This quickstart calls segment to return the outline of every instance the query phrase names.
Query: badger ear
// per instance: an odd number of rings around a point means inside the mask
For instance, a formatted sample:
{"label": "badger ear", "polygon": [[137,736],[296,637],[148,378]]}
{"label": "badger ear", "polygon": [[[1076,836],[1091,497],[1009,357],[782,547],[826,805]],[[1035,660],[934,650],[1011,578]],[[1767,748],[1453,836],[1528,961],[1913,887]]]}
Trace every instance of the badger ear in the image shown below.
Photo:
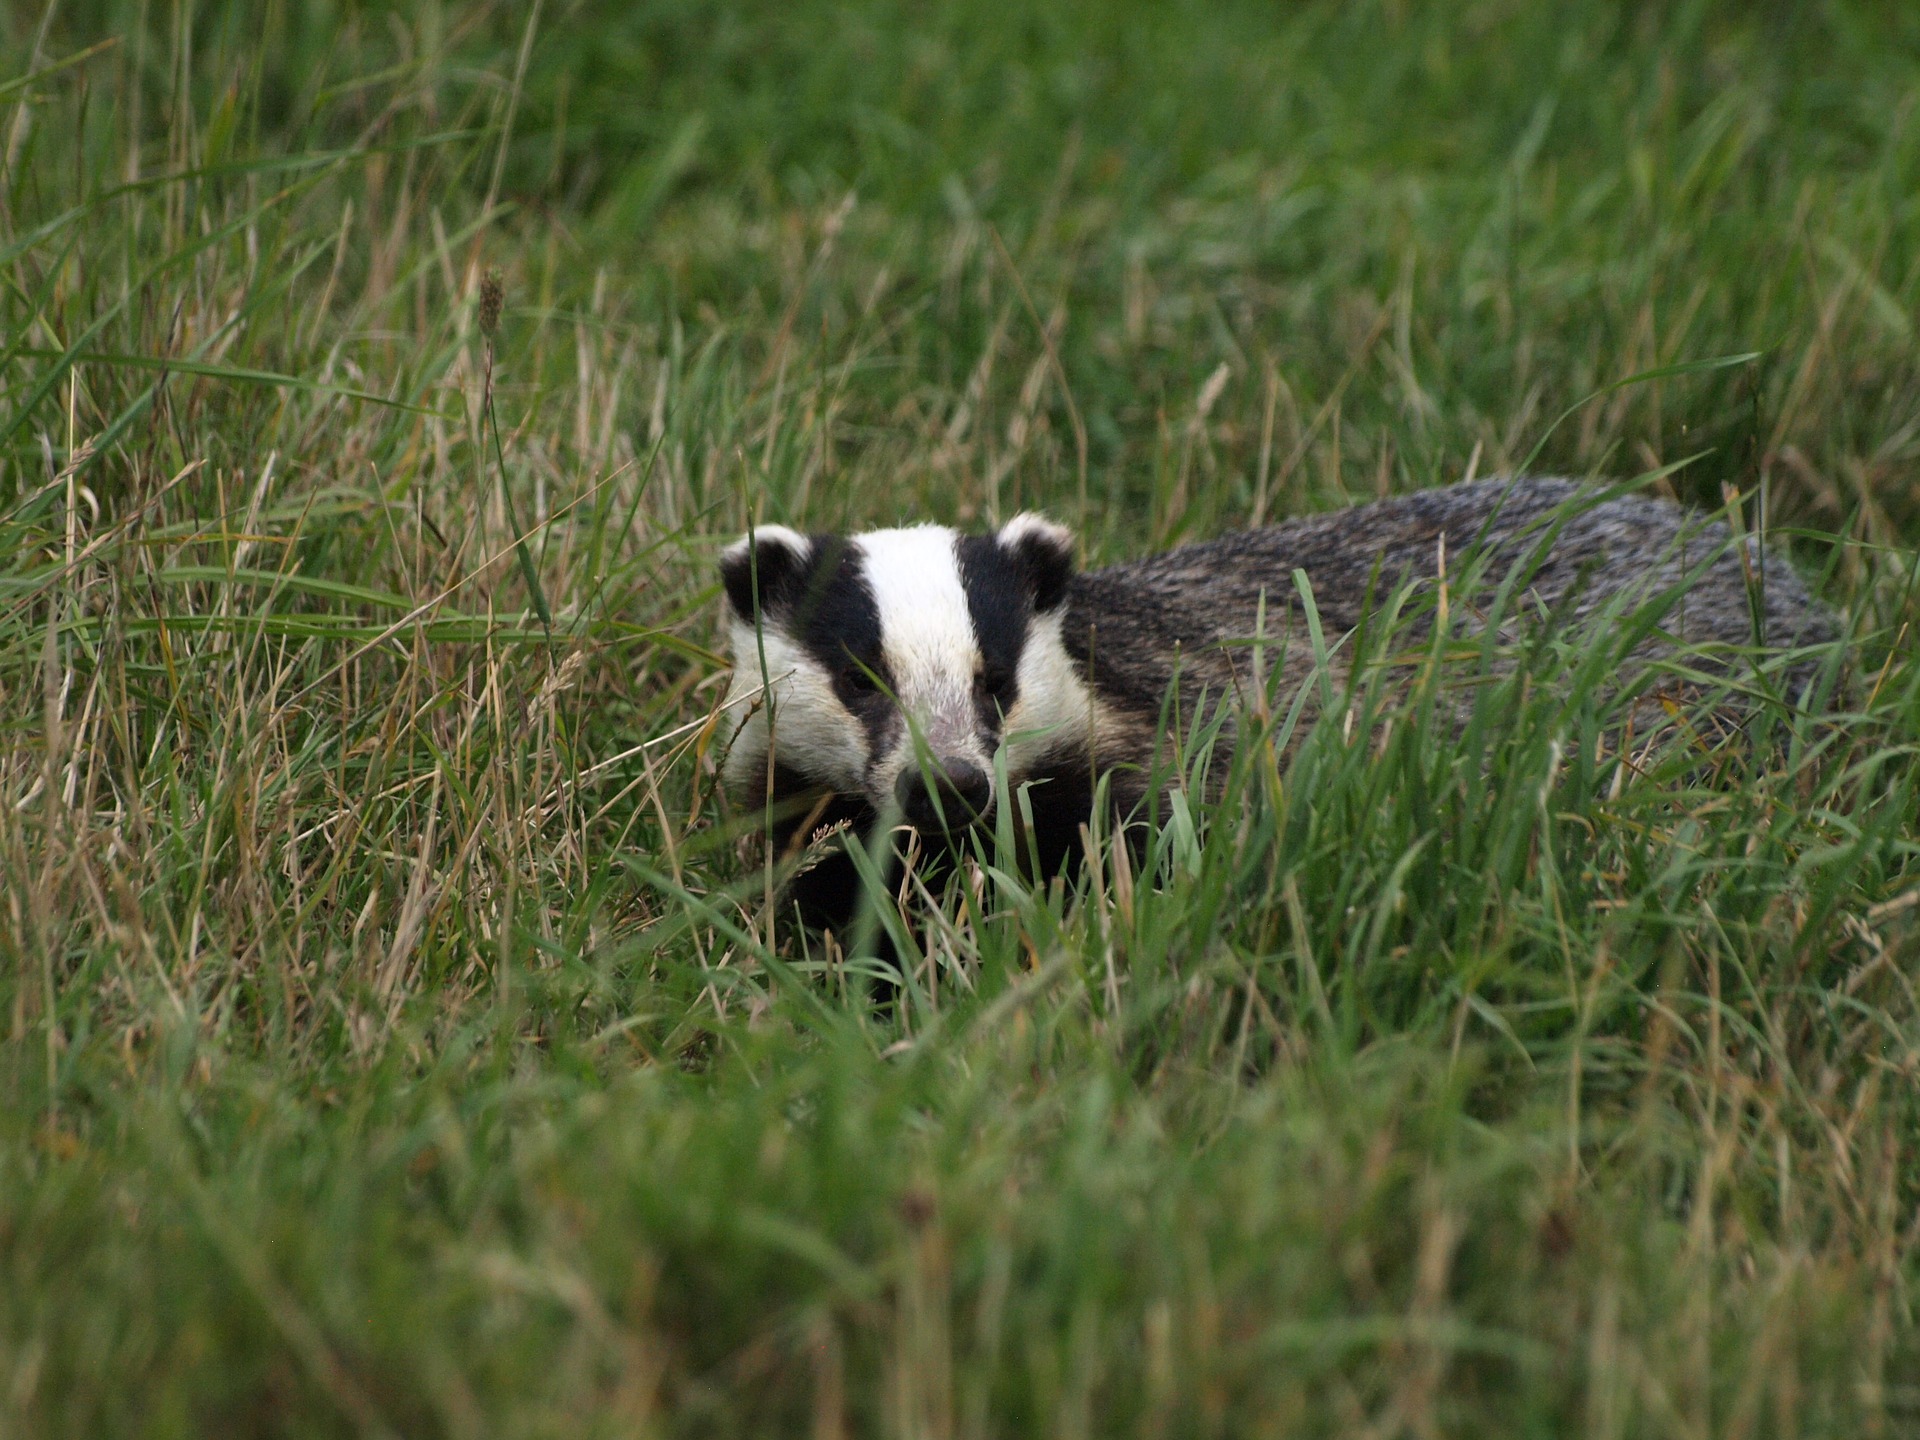
{"label": "badger ear", "polygon": [[1035,512],[1023,512],[1005,523],[998,532],[997,539],[1028,583],[1035,610],[1043,614],[1056,608],[1064,601],[1067,585],[1074,571],[1074,536],[1068,528]]}
{"label": "badger ear", "polygon": [[720,569],[725,589],[734,614],[743,621],[751,622],[755,615],[755,592],[757,587],[760,611],[784,609],[796,596],[814,548],[809,538],[781,525],[761,525],[726,548],[721,555]]}

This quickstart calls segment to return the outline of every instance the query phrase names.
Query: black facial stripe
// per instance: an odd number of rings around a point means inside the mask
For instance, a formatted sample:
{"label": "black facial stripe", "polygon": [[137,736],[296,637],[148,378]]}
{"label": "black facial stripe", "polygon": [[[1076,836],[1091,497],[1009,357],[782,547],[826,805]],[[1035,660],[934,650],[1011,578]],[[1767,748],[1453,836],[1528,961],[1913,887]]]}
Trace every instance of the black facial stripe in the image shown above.
{"label": "black facial stripe", "polygon": [[991,730],[998,731],[1001,711],[1012,706],[1018,695],[1018,667],[1025,644],[1031,614],[1026,582],[1014,561],[992,536],[961,536],[955,542],[956,559],[969,610],[970,619],[991,692],[982,696],[981,716]]}
{"label": "black facial stripe", "polygon": [[880,617],[876,599],[864,573],[864,556],[857,541],[838,536],[818,535],[810,537],[815,561],[790,612],[784,617],[786,630],[833,679],[834,690],[847,709],[859,719],[868,736],[869,753],[876,753],[884,736],[892,706],[885,693],[892,683],[882,657]]}
{"label": "black facial stripe", "polygon": [[863,572],[863,556],[857,542],[835,536],[812,536],[817,558],[787,618],[790,631],[818,661],[837,670],[849,653],[877,663],[880,652],[881,627],[877,603]]}

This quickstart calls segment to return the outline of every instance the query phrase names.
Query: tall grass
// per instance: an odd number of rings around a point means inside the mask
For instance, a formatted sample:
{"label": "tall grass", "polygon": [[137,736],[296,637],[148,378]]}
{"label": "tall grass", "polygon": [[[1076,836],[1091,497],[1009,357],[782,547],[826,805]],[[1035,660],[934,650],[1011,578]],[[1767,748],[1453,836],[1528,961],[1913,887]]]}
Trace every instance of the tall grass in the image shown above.
{"label": "tall grass", "polygon": [[[817,6],[68,4],[0,23],[0,1418],[6,1433],[1898,1435],[1920,1415],[1914,1324],[1920,683],[1913,655],[1920,146],[1906,100],[1920,29],[1899,7],[1352,5]],[[827,528],[923,515],[977,525],[1037,503],[1077,525],[1089,560],[1528,461],[1572,474],[1640,474],[1774,534],[1850,621],[1852,678],[1817,710],[1771,702],[1748,737],[1621,750],[1608,643],[1543,639],[1505,679],[1479,680],[1473,642],[1374,633],[1350,697],[1288,736],[1289,695],[1252,697],[1227,793],[1174,808],[1141,862],[1108,847],[1075,892],[999,865],[911,920],[897,1003],[876,1007],[853,962],[775,931],[765,869],[714,781],[715,548],[753,517]],[[495,333],[476,313],[490,268],[507,296]]]}

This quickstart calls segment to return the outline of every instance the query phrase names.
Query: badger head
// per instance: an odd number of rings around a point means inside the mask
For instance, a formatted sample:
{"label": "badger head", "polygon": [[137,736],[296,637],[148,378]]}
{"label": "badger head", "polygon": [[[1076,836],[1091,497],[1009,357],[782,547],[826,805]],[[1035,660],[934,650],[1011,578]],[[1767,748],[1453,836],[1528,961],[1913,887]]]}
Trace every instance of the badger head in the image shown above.
{"label": "badger head", "polygon": [[727,780],[740,793],[807,788],[859,799],[874,816],[895,807],[922,834],[957,833],[993,814],[995,756],[1004,748],[1011,782],[1055,732],[1071,724],[1085,697],[1061,643],[1060,624],[1074,557],[1071,532],[1039,515],[1022,513],[988,536],[970,536],[933,524],[849,536],[803,535],[780,526],[761,526],[723,552],[721,571],[730,608],[734,674],[727,713],[734,728],[725,768]]}

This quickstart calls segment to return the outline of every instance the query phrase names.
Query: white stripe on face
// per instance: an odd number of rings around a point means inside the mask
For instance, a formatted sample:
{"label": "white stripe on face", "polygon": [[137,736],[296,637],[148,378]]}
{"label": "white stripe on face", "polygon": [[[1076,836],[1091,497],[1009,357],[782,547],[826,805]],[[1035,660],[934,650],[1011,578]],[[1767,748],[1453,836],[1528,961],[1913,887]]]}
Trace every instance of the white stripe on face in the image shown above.
{"label": "white stripe on face", "polygon": [[[974,688],[980,655],[955,550],[955,533],[944,526],[925,525],[870,533],[858,537],[864,556],[864,575],[876,601],[881,627],[882,654],[901,709],[921,727],[930,745],[940,754],[964,757],[984,766],[987,762],[974,703]],[[911,742],[903,732],[898,750],[880,763],[873,778],[876,790],[885,795],[901,768],[913,762]]]}
{"label": "white stripe on face", "polygon": [[1117,733],[1119,727],[1108,708],[1090,691],[1063,642],[1063,616],[1057,612],[1034,618],[1018,666],[1018,697],[1006,716],[1004,725],[1006,767],[1010,782],[1017,784],[1038,772],[1046,760],[1068,755],[1088,759],[1100,739]]}
{"label": "white stripe on face", "polygon": [[[846,794],[861,793],[867,761],[866,735],[859,721],[842,707],[828,674],[803,647],[769,622],[757,637],[753,627],[736,621],[732,628],[734,671],[728,702],[735,728],[723,771],[729,784],[744,791],[762,783],[769,744],[776,746],[780,762],[813,782]],[[762,644],[772,693],[773,726],[770,733],[767,698],[761,695],[760,653]]]}

